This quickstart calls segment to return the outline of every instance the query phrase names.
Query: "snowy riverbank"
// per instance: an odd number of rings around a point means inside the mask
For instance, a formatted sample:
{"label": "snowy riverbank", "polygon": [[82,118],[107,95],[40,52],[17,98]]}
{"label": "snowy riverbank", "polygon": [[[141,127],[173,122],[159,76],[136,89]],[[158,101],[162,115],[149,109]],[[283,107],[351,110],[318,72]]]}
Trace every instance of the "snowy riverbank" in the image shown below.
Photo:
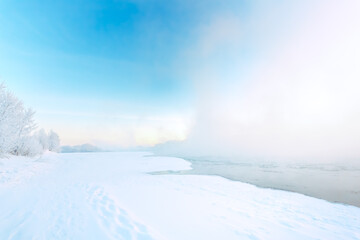
{"label": "snowy riverbank", "polygon": [[228,180],[214,176],[176,175],[151,175],[147,172],[190,169],[190,163],[181,159],[165,157],[146,157],[147,153],[85,153],[83,154],[47,154],[39,159],[13,158],[0,160],[0,239],[178,239],[353,239],[360,239],[360,208],[332,203],[298,194],[289,192],[258,188],[252,185]]}

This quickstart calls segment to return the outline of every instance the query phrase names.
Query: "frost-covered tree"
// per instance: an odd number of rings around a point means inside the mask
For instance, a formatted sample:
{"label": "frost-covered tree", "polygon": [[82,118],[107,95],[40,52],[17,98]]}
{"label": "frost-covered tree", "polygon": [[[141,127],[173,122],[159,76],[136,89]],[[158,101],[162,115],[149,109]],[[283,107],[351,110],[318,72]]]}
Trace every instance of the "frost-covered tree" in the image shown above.
{"label": "frost-covered tree", "polygon": [[44,152],[43,147],[35,136],[28,136],[23,138],[21,146],[18,149],[17,155],[28,156],[32,157],[40,154]]}
{"label": "frost-covered tree", "polygon": [[9,152],[15,145],[16,128],[14,122],[11,121],[16,117],[15,111],[19,108],[20,102],[10,93],[6,90],[3,84],[0,84],[0,155]]}
{"label": "frost-covered tree", "polygon": [[50,151],[56,152],[59,150],[60,146],[60,139],[58,135],[53,131],[52,130],[47,134],[45,130],[43,129],[41,129],[34,134],[34,135],[39,143],[43,151],[49,150]]}
{"label": "frost-covered tree", "polygon": [[49,139],[48,135],[45,131],[44,129],[41,129],[34,134],[39,142],[41,146],[43,151],[45,151],[49,149]]}
{"label": "frost-covered tree", "polygon": [[58,134],[51,130],[49,133],[48,138],[48,150],[54,152],[58,152],[60,147],[60,139],[58,135]]}
{"label": "frost-covered tree", "polygon": [[48,136],[43,129],[35,134],[32,134],[36,128],[36,125],[34,121],[34,111],[25,108],[22,102],[9,91],[5,88],[4,84],[0,84],[0,156],[7,154],[31,156],[43,153],[46,150],[56,151],[59,147],[59,138],[57,134],[51,131]]}
{"label": "frost-covered tree", "polygon": [[30,138],[31,134],[36,127],[36,126],[33,119],[34,113],[31,109],[24,109],[23,107],[22,111],[18,112],[17,117],[15,121],[17,130],[16,131],[15,139],[15,144],[13,148],[10,152],[11,153],[15,155],[22,155],[23,149],[21,148],[26,148]]}
{"label": "frost-covered tree", "polygon": [[19,147],[23,145],[24,138],[26,138],[35,128],[35,124],[33,118],[34,112],[30,109],[25,109],[22,102],[18,99],[10,92],[6,90],[3,84],[0,84],[0,154],[9,153],[18,155]]}

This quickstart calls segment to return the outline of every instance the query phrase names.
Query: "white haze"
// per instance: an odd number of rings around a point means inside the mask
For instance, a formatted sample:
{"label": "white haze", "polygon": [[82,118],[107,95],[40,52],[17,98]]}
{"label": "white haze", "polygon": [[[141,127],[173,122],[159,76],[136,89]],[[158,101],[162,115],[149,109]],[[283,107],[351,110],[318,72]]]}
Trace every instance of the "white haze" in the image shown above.
{"label": "white haze", "polygon": [[[240,18],[220,15],[215,17],[201,32],[197,46],[191,49],[194,66],[190,72],[197,85],[199,96],[198,113],[195,124],[188,139],[177,151],[193,155],[211,155],[259,157],[273,159],[302,159],[311,161],[354,160],[359,162],[360,151],[360,1],[316,1],[293,4],[287,3],[282,8],[272,12],[256,6],[253,14],[259,19],[251,19],[244,24]],[[249,38],[245,34],[252,34],[253,45],[258,48],[256,57],[246,59],[241,55],[239,48]]]}

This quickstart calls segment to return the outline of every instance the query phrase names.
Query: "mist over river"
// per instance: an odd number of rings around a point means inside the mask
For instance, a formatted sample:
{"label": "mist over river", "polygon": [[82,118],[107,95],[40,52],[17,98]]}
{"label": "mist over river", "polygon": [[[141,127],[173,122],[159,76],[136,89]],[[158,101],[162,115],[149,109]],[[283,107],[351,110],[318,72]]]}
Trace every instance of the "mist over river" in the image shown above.
{"label": "mist over river", "polygon": [[183,159],[191,161],[193,170],[180,171],[176,173],[183,174],[210,175],[217,175],[228,179],[252,184],[260,187],[291,191],[326,200],[333,202],[348,204],[360,207],[360,168],[359,164],[348,165],[350,164],[333,163],[329,164],[321,163],[314,164],[310,163],[283,163],[254,160],[244,160],[236,158],[208,157],[183,157]]}

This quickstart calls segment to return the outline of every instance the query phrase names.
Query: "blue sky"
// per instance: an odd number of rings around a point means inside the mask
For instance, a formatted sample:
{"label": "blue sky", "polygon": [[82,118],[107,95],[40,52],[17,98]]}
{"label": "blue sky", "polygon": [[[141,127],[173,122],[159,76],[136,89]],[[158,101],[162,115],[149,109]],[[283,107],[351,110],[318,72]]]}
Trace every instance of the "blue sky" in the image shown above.
{"label": "blue sky", "polygon": [[[185,73],[190,64],[184,52],[189,51],[198,37],[198,29],[207,24],[218,10],[232,12],[235,5],[237,15],[245,15],[248,7],[245,1],[236,1],[225,4],[220,1],[199,1],[195,3],[191,1],[112,1],[76,0],[71,2],[26,0],[27,1],[1,1],[0,6],[0,79],[28,105],[36,110],[39,125],[61,131],[71,132],[69,124],[64,122],[95,121],[92,117],[84,117],[105,115],[109,117],[121,115],[143,118],[151,117],[188,116],[192,110],[194,101],[194,88],[192,80]],[[65,143],[95,140],[85,138],[73,141],[70,137],[64,136]],[[99,127],[100,123],[91,127]]]}
{"label": "blue sky", "polygon": [[[0,78],[28,106],[36,110],[36,119],[39,126],[59,132],[63,144],[79,144],[88,142],[107,147],[118,147],[150,146],[172,140],[184,140],[190,149],[219,152],[273,155],[324,155],[359,154],[356,143],[360,139],[359,116],[359,70],[355,63],[360,62],[359,1],[345,0],[340,3],[336,0],[298,1],[201,0],[197,1],[183,0],[162,1],[158,0],[106,1],[77,0],[71,1],[43,1],[31,0],[15,1],[5,0],[0,2]],[[332,152],[324,145],[331,146]]]}
{"label": "blue sky", "polygon": [[[181,11],[169,4],[145,4],[126,1],[74,1],[65,4],[61,1],[54,1],[45,3],[41,1],[30,1],[8,2],[1,2],[2,8],[1,25],[5,27],[1,32],[2,60],[6,65],[2,76],[6,81],[13,82],[12,86],[19,91],[25,84],[27,93],[29,88],[49,91],[53,94],[64,94],[88,97],[113,97],[117,99],[122,95],[126,100],[136,95],[135,100],[159,101],[163,97],[173,96],[179,94],[178,89],[185,88],[184,84],[171,73],[172,64],[179,50],[187,40],[191,30],[187,29],[190,16],[182,15]],[[186,97],[183,91],[179,96]]]}
{"label": "blue sky", "polygon": [[107,98],[118,100],[148,102],[155,104],[165,101],[169,104],[182,105],[191,98],[191,87],[186,79],[178,74],[181,54],[194,40],[197,28],[209,19],[213,11],[219,6],[226,9],[219,1],[208,2],[204,1],[194,4],[189,1],[75,1],[68,2],[58,1],[47,2],[30,0],[31,1],[2,1],[0,19],[2,28],[1,35],[1,76],[13,89],[21,94],[28,93],[32,95],[32,91],[42,91],[46,94],[73,97]]}

